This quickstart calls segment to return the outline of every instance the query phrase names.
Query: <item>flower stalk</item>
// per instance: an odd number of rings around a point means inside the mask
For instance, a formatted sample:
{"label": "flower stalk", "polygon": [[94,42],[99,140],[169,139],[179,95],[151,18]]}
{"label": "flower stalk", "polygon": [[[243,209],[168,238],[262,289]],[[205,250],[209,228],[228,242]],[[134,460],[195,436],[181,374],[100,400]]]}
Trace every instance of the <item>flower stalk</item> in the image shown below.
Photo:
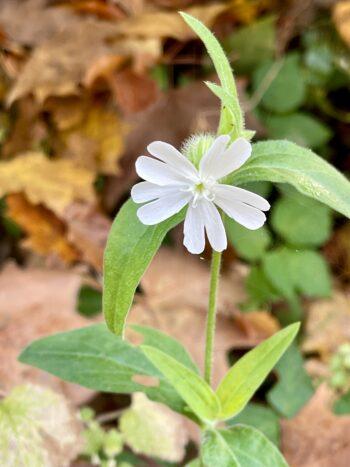
{"label": "flower stalk", "polygon": [[209,295],[208,310],[206,328],[205,355],[204,377],[208,384],[211,384],[213,360],[213,352],[215,336],[217,303],[217,299],[222,253],[214,250],[212,252],[211,269],[210,284]]}

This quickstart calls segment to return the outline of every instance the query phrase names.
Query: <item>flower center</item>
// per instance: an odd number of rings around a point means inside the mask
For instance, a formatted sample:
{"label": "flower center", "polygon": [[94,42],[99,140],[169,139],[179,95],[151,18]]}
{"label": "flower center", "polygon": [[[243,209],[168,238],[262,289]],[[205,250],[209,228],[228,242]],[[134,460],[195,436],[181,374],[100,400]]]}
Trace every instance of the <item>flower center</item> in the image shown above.
{"label": "flower center", "polygon": [[204,198],[209,201],[213,201],[215,197],[215,196],[212,190],[216,182],[214,179],[208,179],[206,180],[202,180],[193,185],[192,189],[190,190],[193,192],[194,198],[193,196],[192,207],[196,207],[199,199]]}

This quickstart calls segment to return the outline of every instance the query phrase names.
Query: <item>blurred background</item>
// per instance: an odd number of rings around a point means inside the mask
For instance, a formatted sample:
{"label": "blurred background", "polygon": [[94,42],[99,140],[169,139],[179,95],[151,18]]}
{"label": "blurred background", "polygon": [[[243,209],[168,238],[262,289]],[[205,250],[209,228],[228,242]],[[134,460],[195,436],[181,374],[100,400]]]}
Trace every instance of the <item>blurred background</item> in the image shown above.
{"label": "blurred background", "polygon": [[[131,399],[125,396],[96,394],[16,362],[19,351],[35,338],[101,321],[102,253],[112,221],[137,179],[133,163],[152,140],[164,140],[180,148],[190,134],[216,131],[220,104],[201,81],[217,79],[203,47],[176,12],[181,9],[197,17],[215,32],[223,45],[234,70],[248,128],[256,131],[256,139],[287,139],[313,150],[347,175],[350,170],[350,2],[325,0],[235,0],[216,2],[200,0],[92,0],[60,1],[38,0],[0,0],[0,267],[0,390],[3,400],[22,401],[27,409],[37,404],[39,409],[28,418],[50,434],[50,443],[45,437],[39,442],[29,430],[25,436],[45,457],[47,463],[22,465],[141,466],[181,465],[195,456],[198,436],[194,428],[172,412],[138,394]],[[228,224],[229,248],[225,253],[219,309],[215,375],[217,381],[236,358],[287,323],[302,319],[303,331],[300,341],[289,350],[249,406],[233,423],[242,422],[258,427],[280,447],[292,466],[324,467],[349,465],[350,451],[350,222],[319,203],[297,193],[290,186],[265,183],[251,184],[248,188],[268,198],[272,205],[267,225],[257,231],[248,231],[232,221]],[[208,251],[199,259],[184,253],[181,226],[169,234],[142,282],[128,321],[154,326],[181,340],[201,365],[202,342],[208,286]],[[56,396],[49,412],[40,411],[40,401]],[[17,451],[29,446],[15,442]],[[21,428],[29,421],[18,418]]]}

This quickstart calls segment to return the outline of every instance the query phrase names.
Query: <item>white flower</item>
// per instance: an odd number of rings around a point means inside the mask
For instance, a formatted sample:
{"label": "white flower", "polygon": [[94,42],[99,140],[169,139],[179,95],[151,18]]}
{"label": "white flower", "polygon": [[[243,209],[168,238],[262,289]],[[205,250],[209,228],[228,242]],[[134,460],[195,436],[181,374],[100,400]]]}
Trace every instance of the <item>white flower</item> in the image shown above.
{"label": "white flower", "polygon": [[222,219],[217,207],[221,209],[230,217],[247,228],[252,230],[260,228],[267,218],[263,212],[271,207],[266,200],[260,196],[244,189],[220,183],[221,179],[240,167],[246,162],[251,153],[251,144],[243,138],[239,138],[228,147],[230,137],[226,135],[218,136],[200,161],[198,171],[189,159],[168,143],[157,141],[150,144],[147,149],[156,159],[144,156],[139,157],[136,162],[136,170],[138,175],[145,180],[137,184],[132,188],[131,195],[134,202],[139,203],[147,203],[138,209],[137,213],[138,217],[143,224],[152,225],[162,222],[180,211],[184,206],[188,205],[184,226],[184,244],[190,253],[199,254],[205,249],[205,231],[212,248],[216,251],[223,251],[227,246],[226,234]]}

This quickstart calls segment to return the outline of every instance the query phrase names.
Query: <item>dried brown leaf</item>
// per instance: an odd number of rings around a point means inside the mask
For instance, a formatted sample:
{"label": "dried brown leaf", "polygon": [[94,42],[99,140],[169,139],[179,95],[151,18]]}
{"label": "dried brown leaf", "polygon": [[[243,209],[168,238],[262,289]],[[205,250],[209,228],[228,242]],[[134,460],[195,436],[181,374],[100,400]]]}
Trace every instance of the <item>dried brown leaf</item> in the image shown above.
{"label": "dried brown leaf", "polygon": [[57,215],[61,215],[67,207],[75,201],[83,201],[94,204],[95,200],[95,196],[93,186],[95,176],[93,172],[75,165],[72,161],[66,160],[50,159],[40,153],[31,152],[16,157],[12,160],[4,162],[0,162],[0,196],[13,193],[24,192],[29,201],[34,204],[42,204],[50,209]]}
{"label": "dried brown leaf", "polygon": [[124,62],[115,57],[133,57],[136,63],[144,61],[147,56],[147,63],[154,63],[161,54],[161,45],[158,39],[150,38],[146,40],[135,38],[124,38],[119,36],[118,26],[108,22],[100,21],[91,18],[82,20],[72,28],[65,30],[54,35],[35,48],[29,59],[24,66],[8,96],[8,102],[11,103],[24,96],[32,93],[41,104],[48,96],[65,96],[80,93],[80,85],[84,83],[91,84],[92,78],[97,78],[96,69],[96,62],[110,59],[117,68]]}
{"label": "dried brown leaf", "polygon": [[0,386],[2,390],[8,391],[14,386],[26,382],[30,382],[44,385],[64,394],[75,403],[80,404],[87,401],[92,395],[92,391],[83,388],[63,381],[41,370],[19,363],[17,359],[20,352],[35,339],[56,333],[86,326],[92,322],[76,313],[75,309],[77,296],[81,283],[81,277],[77,272],[32,268],[22,269],[8,262],[3,268],[0,274],[0,321],[1,325],[0,342]]}
{"label": "dried brown leaf", "polygon": [[32,205],[22,194],[13,194],[6,197],[8,209],[7,215],[18,224],[26,234],[27,238],[24,242],[24,247],[42,255],[56,255],[65,262],[69,263],[78,260],[79,254],[76,248],[67,240],[66,229],[64,224],[50,211],[46,207]]}
{"label": "dried brown leaf", "polygon": [[93,266],[98,271],[102,271],[103,258],[103,254],[108,235],[111,225],[111,221],[103,214],[90,205],[82,203],[74,203],[68,207],[63,216],[65,222],[67,227],[67,240],[79,251],[81,260]]}
{"label": "dried brown leaf", "polygon": [[310,304],[307,317],[305,332],[305,339],[303,343],[303,349],[305,352],[318,353],[323,361],[327,362],[331,356],[341,344],[350,341],[350,295],[339,291],[335,291],[331,299],[322,300],[318,300]]}
{"label": "dried brown leaf", "polygon": [[[129,36],[137,36],[155,38],[172,38],[183,41],[189,40],[195,38],[196,34],[189,28],[181,17],[177,12],[167,12],[155,10],[153,11],[144,13],[119,22],[117,26],[120,33]],[[227,4],[223,3],[214,3],[214,4],[195,6],[184,10],[189,14],[195,17],[205,24],[209,27],[213,24],[216,18],[228,8]]]}
{"label": "dried brown leaf", "polygon": [[290,465],[294,467],[346,467],[349,465],[350,451],[350,416],[335,416],[332,412],[332,391],[323,384],[317,390],[313,397],[293,419],[289,420],[282,420],[282,451]]}
{"label": "dried brown leaf", "polygon": [[339,34],[347,45],[350,47],[350,2],[347,0],[343,1],[339,1],[334,5],[333,12],[333,20],[335,24],[337,30]]}

